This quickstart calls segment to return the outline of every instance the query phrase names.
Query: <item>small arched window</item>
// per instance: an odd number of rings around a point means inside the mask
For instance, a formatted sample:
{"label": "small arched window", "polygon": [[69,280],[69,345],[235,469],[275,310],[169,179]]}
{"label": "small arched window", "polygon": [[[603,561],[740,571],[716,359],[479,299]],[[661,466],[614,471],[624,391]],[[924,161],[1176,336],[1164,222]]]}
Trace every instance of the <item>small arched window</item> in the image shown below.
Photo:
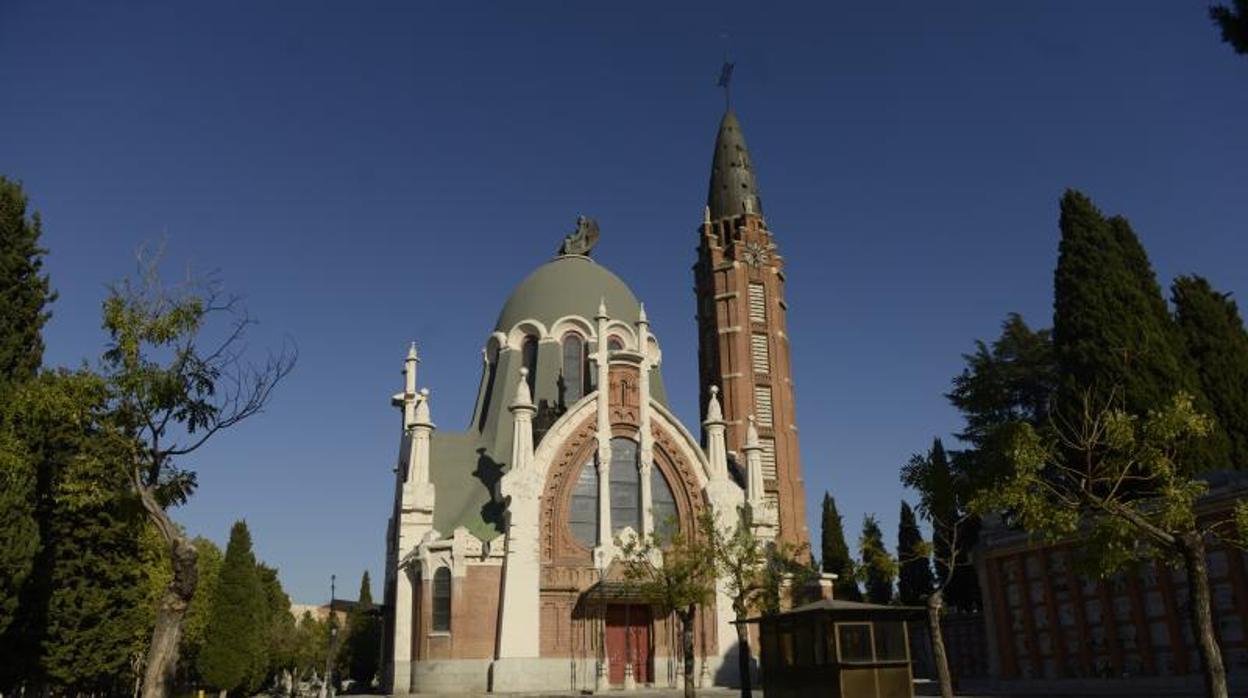
{"label": "small arched window", "polygon": [[431,630],[435,632],[449,632],[451,628],[451,573],[449,568],[441,567],[433,574],[432,595],[432,615]]}
{"label": "small arched window", "polygon": [[581,399],[585,393],[586,362],[585,351],[585,343],[579,334],[569,333],[563,337],[562,352],[562,376],[564,385],[563,400],[563,405],[571,405]]}
{"label": "small arched window", "polygon": [[614,352],[623,350],[624,346],[622,341],[617,335],[612,335],[608,340],[608,348],[609,352]]}
{"label": "small arched window", "polygon": [[598,477],[597,468],[592,460],[583,465],[571,497],[569,517],[569,525],[574,538],[587,548],[594,548],[597,544],[599,519],[598,514]]}
{"label": "small arched window", "polygon": [[672,535],[679,529],[678,513],[673,493],[665,477],[657,465],[651,465],[651,511],[655,536],[659,541],[665,543],[671,541]]}
{"label": "small arched window", "polygon": [[538,338],[532,335],[527,335],[524,340],[522,346],[522,364],[528,371],[527,381],[529,385],[530,395],[536,401],[535,387],[537,360]]}

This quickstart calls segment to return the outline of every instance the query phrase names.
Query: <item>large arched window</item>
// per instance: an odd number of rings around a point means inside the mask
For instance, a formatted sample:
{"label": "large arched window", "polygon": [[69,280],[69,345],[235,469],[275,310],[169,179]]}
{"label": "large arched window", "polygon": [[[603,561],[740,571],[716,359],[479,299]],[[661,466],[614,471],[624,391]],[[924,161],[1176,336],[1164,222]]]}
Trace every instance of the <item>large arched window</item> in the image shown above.
{"label": "large arched window", "polygon": [[432,613],[431,630],[435,632],[449,632],[451,628],[451,588],[452,582],[450,569],[446,567],[441,567],[433,574],[432,593]]}
{"label": "large arched window", "polygon": [[538,338],[532,335],[527,335],[524,340],[522,346],[522,364],[528,371],[527,379],[531,397],[536,401],[535,387],[537,363]]}
{"label": "large arched window", "polygon": [[562,346],[562,377],[564,384],[563,405],[571,405],[581,399],[585,393],[586,364],[585,343],[580,335],[570,332],[563,337]]}
{"label": "large arched window", "polygon": [[[641,484],[637,442],[628,438],[616,437],[611,439],[611,461],[609,487],[612,536],[617,536],[626,526],[639,534],[643,533]],[[572,491],[568,516],[568,524],[574,538],[588,549],[598,545],[599,509],[599,473],[594,461],[590,460],[583,465]],[[672,489],[666,478],[658,467],[652,465],[650,475],[652,528],[660,541],[667,542],[679,525],[677,519],[678,511]]]}
{"label": "large arched window", "polygon": [[617,534],[626,526],[638,533],[642,532],[641,519],[641,503],[640,482],[637,457],[638,453],[637,443],[629,438],[611,438],[610,499],[612,531],[613,536]]}

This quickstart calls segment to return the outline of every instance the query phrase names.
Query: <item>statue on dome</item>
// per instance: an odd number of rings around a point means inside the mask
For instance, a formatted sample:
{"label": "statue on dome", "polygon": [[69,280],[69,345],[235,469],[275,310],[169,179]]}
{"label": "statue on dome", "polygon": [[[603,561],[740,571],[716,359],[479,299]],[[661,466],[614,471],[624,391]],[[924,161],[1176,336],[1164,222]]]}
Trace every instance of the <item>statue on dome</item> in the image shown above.
{"label": "statue on dome", "polygon": [[596,220],[580,214],[577,218],[577,229],[565,237],[559,249],[559,255],[590,255],[600,236],[599,226]]}

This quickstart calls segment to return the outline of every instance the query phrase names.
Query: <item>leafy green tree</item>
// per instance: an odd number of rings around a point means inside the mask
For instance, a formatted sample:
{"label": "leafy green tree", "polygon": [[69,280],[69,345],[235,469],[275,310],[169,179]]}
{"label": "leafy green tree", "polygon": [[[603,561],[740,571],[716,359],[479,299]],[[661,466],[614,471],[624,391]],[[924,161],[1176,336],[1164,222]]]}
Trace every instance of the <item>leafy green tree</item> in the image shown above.
{"label": "leafy green tree", "polygon": [[1081,420],[1064,422],[1047,436],[1025,424],[1015,435],[1013,475],[979,494],[971,505],[981,513],[1008,512],[1011,520],[1022,528],[1051,541],[1079,538],[1085,564],[1105,576],[1131,565],[1163,560],[1182,564],[1187,574],[1191,625],[1201,657],[1208,697],[1228,697],[1225,667],[1213,626],[1207,563],[1206,539],[1222,539],[1241,547],[1248,542],[1248,500],[1237,503],[1233,518],[1197,519],[1196,500],[1208,491],[1208,482],[1188,474],[1194,469],[1181,462],[1189,440],[1203,438],[1211,432],[1213,421],[1196,410],[1191,396],[1181,393],[1144,417],[1122,409],[1116,395],[1097,398],[1090,390],[1085,394]]}
{"label": "leafy green tree", "polygon": [[1229,295],[1218,292],[1203,277],[1194,276],[1179,276],[1171,286],[1176,322],[1188,354],[1195,366],[1200,386],[1211,407],[1217,429],[1225,433],[1229,443],[1232,468],[1248,468],[1248,334],[1236,304]]}
{"label": "leafy green tree", "polygon": [[867,599],[870,603],[887,604],[893,602],[893,583],[897,573],[896,561],[887,553],[878,521],[873,515],[866,515],[864,519],[862,532],[859,542],[859,547],[861,562],[861,572],[864,579]]}
{"label": "leafy green tree", "polygon": [[[8,629],[19,615],[19,595],[31,574],[40,544],[40,533],[36,513],[36,466],[27,448],[12,426],[12,411],[20,409],[18,400],[0,400],[0,480],[0,648],[4,647]],[[0,692],[7,687],[3,676],[8,673],[0,668]]]}
{"label": "leafy green tree", "polygon": [[862,593],[855,579],[854,566],[845,537],[842,518],[837,509],[835,500],[829,493],[825,492],[822,505],[821,548],[821,565],[823,572],[836,574],[837,578],[834,583],[834,594],[836,598],[855,601],[862,601]]}
{"label": "leafy green tree", "polygon": [[199,670],[199,658],[205,643],[207,630],[217,591],[223,559],[223,554],[219,547],[209,539],[197,536],[192,542],[197,551],[198,583],[184,622],[179,651],[180,673],[190,685],[195,685],[202,681]]}
{"label": "leafy green tree", "polygon": [[898,598],[904,605],[918,605],[924,602],[933,589],[934,583],[930,560],[931,548],[924,540],[915,515],[909,504],[903,500],[901,504],[898,533],[897,557],[899,570],[898,575]]}
{"label": "leafy green tree", "polygon": [[[104,327],[111,340],[103,359],[103,372],[110,396],[109,413],[118,430],[131,437],[124,470],[148,517],[168,547],[171,576],[155,616],[142,685],[143,698],[167,698],[175,669],[182,624],[197,586],[197,549],[169,515],[169,509],[186,501],[196,488],[196,474],[181,464],[216,435],[259,413],[282,378],[294,367],[294,352],[271,356],[258,367],[245,361],[241,345],[252,320],[238,308],[237,300],[222,295],[218,284],[193,279],[168,287],[160,279],[157,257],[140,251],[138,276],[113,285],[104,304]],[[218,316],[228,321],[224,331],[205,331]]]}
{"label": "leafy green tree", "polygon": [[640,598],[648,599],[661,615],[675,614],[680,624],[681,646],[684,663],[683,695],[687,698],[695,698],[694,655],[694,618],[696,609],[707,604],[714,597],[716,580],[715,550],[713,541],[706,536],[703,525],[689,526],[690,530],[678,529],[670,534],[669,539],[660,541],[651,536],[625,540],[620,547],[625,580]]}
{"label": "leafy green tree", "polygon": [[[942,698],[953,698],[953,681],[948,662],[941,623],[947,594],[951,600],[956,598],[968,610],[974,609],[980,600],[978,582],[972,570],[969,555],[978,526],[978,516],[970,508],[970,499],[982,484],[952,471],[940,440],[936,438],[927,454],[914,454],[901,471],[901,483],[919,494],[918,513],[932,525],[933,545],[915,544],[930,549],[936,573],[925,601],[929,634],[937,676]],[[999,428],[1002,434],[1014,433],[1003,426]],[[1005,473],[1013,472],[1010,466],[1003,469]]]}
{"label": "leafy green tree", "polygon": [[369,575],[366,570],[363,574],[357,605],[352,609],[348,619],[348,635],[346,646],[348,658],[348,676],[354,681],[356,686],[366,688],[372,685],[380,667],[381,635],[382,631],[381,622],[372,601]]}
{"label": "leafy green tree", "polygon": [[51,315],[45,308],[57,295],[51,291],[49,278],[42,273],[44,249],[40,247],[41,221],[38,213],[27,214],[28,199],[19,184],[0,175],[0,396],[6,391],[5,386],[33,378],[42,364],[43,344],[41,329]]}
{"label": "leafy green tree", "polygon": [[[1061,378],[1055,406],[1060,421],[1078,421],[1081,416],[1083,392],[1091,390],[1098,402],[1111,393],[1117,396],[1126,412],[1143,416],[1152,407],[1167,402],[1175,391],[1182,390],[1194,395],[1198,410],[1209,412],[1200,392],[1194,369],[1189,362],[1147,256],[1127,221],[1119,215],[1107,218],[1081,193],[1068,190],[1061,201],[1059,258],[1055,274],[1053,341]],[[1200,450],[1184,462],[1198,471],[1226,468],[1230,452],[1224,435],[1216,433],[1192,446]]]}
{"label": "leafy green tree", "polygon": [[725,581],[725,593],[731,600],[736,622],[738,667],[743,698],[752,696],[751,664],[752,656],[748,625],[742,622],[754,613],[769,614],[779,612],[783,585],[790,584],[800,589],[814,579],[818,572],[802,561],[809,558],[808,551],[784,542],[770,544],[758,537],[753,524],[753,511],[748,503],[740,508],[736,526],[722,528],[709,513],[699,519],[699,526],[704,539],[711,541],[717,574]]}
{"label": "leafy green tree", "polygon": [[293,672],[295,664],[296,625],[294,617],[290,612],[291,604],[290,599],[280,583],[277,570],[260,562],[257,566],[257,574],[265,593],[266,609],[265,619],[268,663],[265,674],[265,684],[273,684],[286,672]]}
{"label": "leafy green tree", "polygon": [[32,570],[19,591],[20,612],[0,639],[5,658],[2,683],[7,689],[23,683],[31,690],[74,693],[112,693],[132,688],[132,667],[149,619],[141,544],[145,523],[116,463],[124,457],[125,440],[111,428],[106,416],[107,394],[103,382],[88,372],[45,373],[14,388],[6,405],[4,430],[22,443],[22,454],[35,469],[36,481],[32,496],[40,544]]}
{"label": "leafy green tree", "polygon": [[1219,28],[1224,42],[1230,44],[1235,51],[1240,54],[1248,54],[1248,0],[1231,0],[1232,6],[1216,5],[1209,8],[1210,17]]}
{"label": "leafy green tree", "polygon": [[953,390],[945,396],[963,416],[964,428],[956,436],[968,446],[958,453],[952,465],[959,474],[975,482],[991,482],[1003,474],[1008,460],[1003,446],[1009,440],[1001,438],[1003,428],[1023,422],[1039,426],[1047,423],[1051,401],[1059,380],[1051,333],[1046,329],[1032,330],[1019,314],[1011,313],[1003,323],[1001,335],[989,345],[977,340],[975,353],[962,355],[966,366],[953,380]]}
{"label": "leafy green tree", "polygon": [[258,572],[252,548],[251,537],[245,522],[239,521],[233,525],[222,566],[204,643],[199,659],[201,675],[208,684],[222,691],[242,691],[249,695],[262,685],[268,666],[268,600]]}
{"label": "leafy green tree", "polygon": [[329,624],[313,617],[310,612],[305,612],[298,622],[296,630],[295,657],[295,675],[297,680],[301,681],[323,670],[326,664],[326,654],[330,637]]}

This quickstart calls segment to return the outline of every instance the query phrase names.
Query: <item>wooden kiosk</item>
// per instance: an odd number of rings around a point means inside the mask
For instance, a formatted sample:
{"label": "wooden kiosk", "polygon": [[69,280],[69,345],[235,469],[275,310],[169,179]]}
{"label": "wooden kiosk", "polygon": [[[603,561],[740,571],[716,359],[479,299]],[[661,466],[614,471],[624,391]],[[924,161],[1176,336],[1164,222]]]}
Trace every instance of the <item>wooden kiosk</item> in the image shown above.
{"label": "wooden kiosk", "polygon": [[914,694],[907,624],[922,620],[925,610],[919,607],[887,606],[837,600],[821,600],[784,612],[745,621],[759,623],[763,686],[768,698],[779,698],[821,696],[852,698],[912,698]]}

